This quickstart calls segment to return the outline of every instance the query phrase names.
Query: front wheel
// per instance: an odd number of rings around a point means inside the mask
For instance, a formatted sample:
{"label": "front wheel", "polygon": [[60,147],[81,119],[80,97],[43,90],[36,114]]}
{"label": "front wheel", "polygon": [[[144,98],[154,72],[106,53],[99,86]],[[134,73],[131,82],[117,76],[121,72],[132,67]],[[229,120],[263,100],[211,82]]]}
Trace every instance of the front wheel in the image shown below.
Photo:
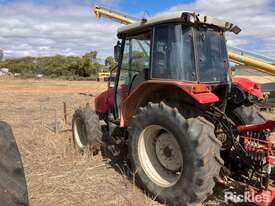
{"label": "front wheel", "polygon": [[72,124],[73,138],[75,146],[81,151],[83,151],[87,148],[90,148],[94,154],[98,154],[100,140],[102,136],[102,133],[100,124],[99,119],[96,113],[91,109],[89,105],[85,106],[87,107],[77,109],[74,114],[73,117]]}
{"label": "front wheel", "polygon": [[215,180],[218,176],[223,162],[220,156],[220,150],[221,144],[216,138],[214,134],[214,127],[210,122],[199,116],[191,118],[185,118],[179,113],[177,109],[173,109],[164,103],[156,104],[149,103],[147,107],[141,108],[139,113],[133,117],[129,130],[129,156],[132,168],[137,180],[140,185],[160,201],[169,205],[194,205],[206,199],[213,191],[215,184]]}

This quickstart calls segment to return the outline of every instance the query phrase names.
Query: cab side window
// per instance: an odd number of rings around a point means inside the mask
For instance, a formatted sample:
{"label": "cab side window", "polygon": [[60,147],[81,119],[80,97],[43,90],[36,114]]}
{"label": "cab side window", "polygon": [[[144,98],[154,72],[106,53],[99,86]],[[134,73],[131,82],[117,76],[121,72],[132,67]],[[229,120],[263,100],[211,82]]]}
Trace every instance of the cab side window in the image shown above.
{"label": "cab side window", "polygon": [[151,33],[146,33],[144,34],[127,38],[125,41],[124,49],[122,59],[119,79],[117,91],[116,96],[116,101],[119,109],[120,109],[120,105],[123,100],[136,88],[148,78],[150,62],[151,37]]}
{"label": "cab side window", "polygon": [[150,62],[150,58],[151,38],[150,33],[149,33],[141,35],[137,36],[136,36],[126,39],[124,49],[119,80],[119,88],[123,87],[124,89],[126,86],[129,91],[140,84],[147,79],[148,75],[149,68]]}

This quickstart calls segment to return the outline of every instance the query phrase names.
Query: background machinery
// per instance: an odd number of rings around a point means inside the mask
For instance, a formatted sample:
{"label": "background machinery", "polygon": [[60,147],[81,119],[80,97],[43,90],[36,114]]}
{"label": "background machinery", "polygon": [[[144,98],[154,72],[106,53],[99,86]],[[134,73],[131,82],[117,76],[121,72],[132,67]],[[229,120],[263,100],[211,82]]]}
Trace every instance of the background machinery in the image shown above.
{"label": "background machinery", "polygon": [[96,80],[99,81],[108,81],[108,80],[110,76],[110,72],[106,72],[102,71],[104,72],[97,72],[96,76]]}
{"label": "background machinery", "polygon": [[230,69],[234,70],[235,76],[243,77],[241,76],[246,77],[255,82],[261,85],[261,90],[265,93],[266,97],[266,103],[272,107],[275,107],[275,77],[274,70],[275,60],[269,58],[264,56],[236,48],[228,47],[231,62],[235,65]]}
{"label": "background machinery", "polygon": [[[104,145],[114,157],[122,157],[129,164],[138,184],[152,196],[160,201],[169,205],[195,205],[203,201],[213,193],[213,189],[217,183],[229,176],[241,182],[250,189],[253,202],[261,206],[274,205],[275,190],[271,171],[275,161],[274,145],[271,138],[271,133],[275,126],[275,121],[267,120],[261,115],[260,110],[256,103],[263,98],[263,93],[257,83],[242,77],[232,77],[229,68],[229,62],[224,32],[240,33],[240,29],[232,24],[218,19],[189,12],[181,11],[164,14],[160,16],[134,21],[119,13],[96,6],[94,10],[97,16],[105,15],[127,25],[118,30],[118,36],[120,40],[114,48],[114,55],[118,63],[117,67],[113,69],[108,85],[108,89],[100,94],[95,99],[95,112],[88,106],[77,110],[73,119],[73,136],[77,146],[82,150],[88,147],[98,148],[98,144]],[[107,135],[101,136],[102,127]],[[268,198],[254,198],[259,196]],[[237,60],[245,62],[242,58]]]}

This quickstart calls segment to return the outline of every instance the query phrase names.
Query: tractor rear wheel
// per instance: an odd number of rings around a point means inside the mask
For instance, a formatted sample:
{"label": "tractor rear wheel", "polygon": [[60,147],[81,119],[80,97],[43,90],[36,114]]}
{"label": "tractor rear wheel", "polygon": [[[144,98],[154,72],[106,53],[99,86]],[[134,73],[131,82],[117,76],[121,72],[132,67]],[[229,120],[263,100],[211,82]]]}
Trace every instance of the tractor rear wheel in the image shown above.
{"label": "tractor rear wheel", "polygon": [[213,191],[215,184],[215,180],[219,175],[223,161],[220,156],[220,150],[221,144],[216,138],[214,132],[214,127],[210,122],[199,116],[190,118],[186,118],[175,108],[173,109],[161,101],[160,105],[149,103],[147,107],[141,108],[137,115],[133,117],[129,130],[129,159],[138,184],[161,202],[171,205],[194,205],[206,199]]}
{"label": "tractor rear wheel", "polygon": [[102,136],[102,133],[100,123],[98,116],[92,109],[88,104],[86,107],[77,109],[74,114],[73,117],[72,123],[73,139],[75,145],[82,153],[86,148],[90,148],[94,154],[98,153],[100,147],[99,143]]}
{"label": "tractor rear wheel", "polygon": [[26,182],[21,157],[14,137],[11,128],[8,124],[4,122],[0,122],[0,199],[1,205],[12,206],[24,206],[29,205],[28,200],[28,195]]}

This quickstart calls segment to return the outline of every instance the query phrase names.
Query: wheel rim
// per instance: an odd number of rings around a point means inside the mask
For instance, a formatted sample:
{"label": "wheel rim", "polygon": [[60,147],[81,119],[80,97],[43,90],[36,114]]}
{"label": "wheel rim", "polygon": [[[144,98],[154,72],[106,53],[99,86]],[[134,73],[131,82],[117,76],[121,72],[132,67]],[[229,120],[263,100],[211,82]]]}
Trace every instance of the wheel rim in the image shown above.
{"label": "wheel rim", "polygon": [[142,168],[151,181],[158,185],[162,187],[170,187],[176,184],[182,175],[183,163],[183,158],[181,149],[176,139],[169,131],[162,127],[158,125],[152,125],[145,128],[141,133],[139,137],[138,146],[138,155]]}
{"label": "wheel rim", "polygon": [[73,127],[74,136],[75,142],[80,149],[84,149],[87,144],[87,140],[85,127],[84,123],[81,119],[77,118],[78,119],[75,119]]}

